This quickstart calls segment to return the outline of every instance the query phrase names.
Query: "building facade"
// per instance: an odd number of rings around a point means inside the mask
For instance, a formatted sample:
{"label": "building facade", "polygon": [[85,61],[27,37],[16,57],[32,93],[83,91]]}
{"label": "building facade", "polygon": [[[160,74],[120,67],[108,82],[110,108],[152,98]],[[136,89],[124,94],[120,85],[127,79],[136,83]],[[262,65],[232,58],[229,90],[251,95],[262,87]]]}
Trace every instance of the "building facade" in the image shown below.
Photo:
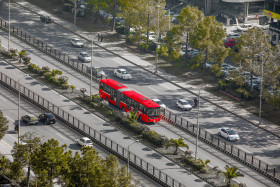
{"label": "building facade", "polygon": [[280,0],[265,0],[265,4],[264,13],[266,16],[270,17],[271,21],[269,29],[270,35],[270,37],[272,44],[277,45],[275,44],[279,44],[280,26]]}

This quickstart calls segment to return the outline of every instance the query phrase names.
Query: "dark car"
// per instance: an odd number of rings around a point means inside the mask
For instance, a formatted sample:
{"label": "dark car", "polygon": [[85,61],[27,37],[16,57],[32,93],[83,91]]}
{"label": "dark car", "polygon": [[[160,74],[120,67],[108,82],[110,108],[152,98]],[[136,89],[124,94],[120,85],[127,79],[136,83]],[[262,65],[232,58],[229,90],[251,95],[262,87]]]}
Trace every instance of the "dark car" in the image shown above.
{"label": "dark car", "polygon": [[55,124],[56,122],[56,118],[53,114],[49,113],[44,113],[45,114],[41,114],[39,117],[39,120],[44,122],[46,124]]}
{"label": "dark car", "polygon": [[45,23],[51,23],[52,21],[50,17],[46,15],[41,15],[40,18],[41,21]]}

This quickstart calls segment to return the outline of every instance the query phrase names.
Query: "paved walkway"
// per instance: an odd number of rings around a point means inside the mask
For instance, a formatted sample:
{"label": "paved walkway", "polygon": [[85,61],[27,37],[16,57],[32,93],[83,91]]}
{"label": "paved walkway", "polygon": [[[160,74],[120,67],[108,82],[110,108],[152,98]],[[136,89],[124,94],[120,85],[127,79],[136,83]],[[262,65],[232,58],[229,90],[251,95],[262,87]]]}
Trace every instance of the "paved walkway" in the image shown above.
{"label": "paved walkway", "polygon": [[[52,16],[55,22],[60,25],[71,31],[91,40],[92,34],[96,40],[95,43],[111,51],[113,51],[124,58],[129,60],[151,71],[155,71],[155,65],[145,60],[145,59],[154,57],[153,54],[143,54],[131,52],[131,48],[122,47],[116,44],[123,44],[125,43],[124,39],[119,40],[121,41],[109,42],[106,41],[106,32],[104,32],[105,39],[102,43],[97,41],[97,33],[89,33],[84,31],[68,21],[57,18],[54,16]],[[239,106],[233,102],[224,100],[206,91],[201,90],[201,96],[211,101],[216,104],[225,108],[229,110],[233,113],[237,114],[243,117],[256,124],[260,123],[259,122],[259,117],[247,111]],[[175,83],[187,89],[192,90],[198,90],[203,89],[202,84],[201,86],[191,85],[176,77],[167,73],[163,70],[159,68],[158,70],[158,74]],[[280,136],[280,127],[264,119],[260,119],[261,126],[269,131],[276,133]],[[20,4],[24,6],[29,8],[37,13],[41,14],[45,14],[45,11],[27,2],[22,2],[19,0],[17,0]],[[236,26],[227,27],[227,30],[232,31]]]}

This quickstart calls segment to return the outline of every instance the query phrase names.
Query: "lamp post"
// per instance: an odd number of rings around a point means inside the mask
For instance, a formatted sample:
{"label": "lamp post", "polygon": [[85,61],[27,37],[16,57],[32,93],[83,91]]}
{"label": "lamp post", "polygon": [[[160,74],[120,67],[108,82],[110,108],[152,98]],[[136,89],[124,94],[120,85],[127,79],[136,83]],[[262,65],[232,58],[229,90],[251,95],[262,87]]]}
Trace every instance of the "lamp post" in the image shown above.
{"label": "lamp post", "polygon": [[259,103],[260,101],[259,106],[259,124],[261,124],[261,114],[262,100],[262,91],[263,77],[263,60],[262,56],[258,56],[261,58],[261,77],[260,92],[260,99]]}
{"label": "lamp post", "polygon": [[22,77],[23,78],[18,79],[18,146],[20,143],[20,94],[21,93],[20,86],[20,80],[25,77],[27,76],[27,74]]}
{"label": "lamp post", "polygon": [[77,1],[75,0],[74,5],[74,25],[76,25],[76,9]]}
{"label": "lamp post", "polygon": [[195,156],[195,160],[197,160],[198,150],[198,144],[199,130],[199,114],[200,100],[200,89],[199,92],[198,99],[198,103],[197,118],[197,128],[196,143]]}
{"label": "lamp post", "polygon": [[9,26],[8,31],[9,29],[8,33],[9,31],[8,42],[8,50],[10,50],[10,0],[9,1],[9,5],[8,6],[9,14],[8,12],[9,16],[9,23],[8,24]]}
{"label": "lamp post", "polygon": [[92,35],[91,49],[91,57],[90,72],[91,77],[90,80],[90,97],[91,99],[92,91],[92,72],[93,58],[93,37]]}
{"label": "lamp post", "polygon": [[157,28],[157,35],[156,50],[156,68],[155,73],[157,73],[158,69],[158,49],[159,35],[159,8],[161,8],[158,4],[157,9],[157,14],[158,18],[157,23],[158,21]]}
{"label": "lamp post", "polygon": [[127,161],[127,176],[128,178],[129,169],[130,155],[129,147],[135,143],[140,141],[139,140],[135,140],[132,144],[128,145],[127,149],[128,151],[127,155],[128,153]]}
{"label": "lamp post", "polygon": [[170,18],[170,11],[175,8],[183,4],[183,2],[182,2],[177,5],[169,9],[168,10],[169,26],[169,31],[171,26],[169,25],[171,24],[170,21],[171,23]]}

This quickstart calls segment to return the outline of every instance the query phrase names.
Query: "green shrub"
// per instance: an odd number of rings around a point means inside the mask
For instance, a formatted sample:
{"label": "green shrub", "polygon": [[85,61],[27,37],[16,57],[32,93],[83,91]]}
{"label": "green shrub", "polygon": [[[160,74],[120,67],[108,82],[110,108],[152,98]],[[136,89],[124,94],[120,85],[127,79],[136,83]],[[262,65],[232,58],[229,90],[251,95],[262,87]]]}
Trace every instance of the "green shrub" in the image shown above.
{"label": "green shrub", "polygon": [[46,66],[43,66],[42,69],[42,71],[46,72],[50,72],[50,67]]}
{"label": "green shrub", "polygon": [[26,55],[25,54],[22,58],[25,64],[26,63],[27,63],[31,61],[31,58]]}
{"label": "green shrub", "polygon": [[38,66],[36,66],[35,68],[34,66],[33,72],[39,74],[41,74],[39,73],[43,70]]}
{"label": "green shrub", "polygon": [[158,147],[162,147],[164,145],[165,141],[165,140],[161,135],[154,131],[148,130],[144,131],[143,130],[142,137],[142,138],[147,140],[153,144]]}
{"label": "green shrub", "polygon": [[149,51],[148,50],[149,45],[145,43],[140,43],[142,44],[138,44],[140,45],[138,46],[140,50],[140,51],[145,52]]}
{"label": "green shrub", "polygon": [[57,79],[59,80],[61,84],[66,84],[68,80],[68,77],[66,76],[61,76]]}
{"label": "green shrub", "polygon": [[236,92],[240,94],[243,99],[249,99],[251,96],[250,92],[249,92],[245,89],[240,88],[236,89]]}
{"label": "green shrub", "polygon": [[51,72],[46,72],[44,73],[44,77],[47,81],[48,80],[52,77],[53,77]]}
{"label": "green shrub", "polygon": [[38,67],[34,64],[30,63],[28,66],[28,70],[32,71],[33,73],[34,68]]}
{"label": "green shrub", "polygon": [[229,80],[218,80],[218,85],[219,89],[224,90],[230,86],[231,86],[231,81]]}
{"label": "green shrub", "polygon": [[125,39],[125,40],[127,44],[133,44],[135,42],[135,38],[131,35],[129,37],[128,35]]}
{"label": "green shrub", "polygon": [[67,89],[71,86],[70,85],[66,83],[67,84],[61,84],[61,88],[63,89]]}

